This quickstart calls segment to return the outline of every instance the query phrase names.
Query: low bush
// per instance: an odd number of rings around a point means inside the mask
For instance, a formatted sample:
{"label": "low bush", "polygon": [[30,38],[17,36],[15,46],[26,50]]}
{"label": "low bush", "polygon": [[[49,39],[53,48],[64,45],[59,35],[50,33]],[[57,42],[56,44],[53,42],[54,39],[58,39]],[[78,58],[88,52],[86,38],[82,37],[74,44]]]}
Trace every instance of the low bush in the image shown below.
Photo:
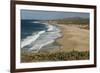
{"label": "low bush", "polygon": [[36,53],[27,53],[25,52],[21,54],[21,62],[39,62],[42,61],[40,62],[47,61],[61,61],[74,60],[82,60],[89,59],[89,51],[80,52],[76,51],[73,51],[69,52],[52,52],[48,53],[44,52]]}

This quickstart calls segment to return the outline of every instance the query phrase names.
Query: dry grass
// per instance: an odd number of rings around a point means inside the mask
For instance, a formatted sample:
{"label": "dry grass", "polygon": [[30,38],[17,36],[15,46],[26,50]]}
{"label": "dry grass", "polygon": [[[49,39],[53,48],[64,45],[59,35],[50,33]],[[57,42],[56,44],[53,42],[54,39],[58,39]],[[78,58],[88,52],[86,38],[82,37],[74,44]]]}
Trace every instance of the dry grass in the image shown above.
{"label": "dry grass", "polygon": [[21,56],[21,62],[25,62],[23,63],[28,62],[38,62],[51,61],[63,61],[76,60],[82,60],[89,59],[89,52],[88,51],[80,52],[76,51],[66,52],[63,51],[63,52],[58,51],[60,52],[51,52],[53,53],[49,52],[49,53],[44,52],[36,53],[22,53]]}

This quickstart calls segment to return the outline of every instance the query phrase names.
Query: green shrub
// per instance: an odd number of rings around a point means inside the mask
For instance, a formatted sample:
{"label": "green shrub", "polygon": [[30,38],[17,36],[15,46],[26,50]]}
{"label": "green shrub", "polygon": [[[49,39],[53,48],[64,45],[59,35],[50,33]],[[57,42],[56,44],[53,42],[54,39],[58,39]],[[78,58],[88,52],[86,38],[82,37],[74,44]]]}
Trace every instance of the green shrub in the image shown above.
{"label": "green shrub", "polygon": [[76,51],[66,52],[60,52],[56,51],[58,52],[52,52],[48,53],[44,52],[36,53],[27,53],[25,52],[21,54],[21,62],[33,62],[46,61],[61,61],[74,60],[82,60],[89,59],[89,51],[80,52]]}

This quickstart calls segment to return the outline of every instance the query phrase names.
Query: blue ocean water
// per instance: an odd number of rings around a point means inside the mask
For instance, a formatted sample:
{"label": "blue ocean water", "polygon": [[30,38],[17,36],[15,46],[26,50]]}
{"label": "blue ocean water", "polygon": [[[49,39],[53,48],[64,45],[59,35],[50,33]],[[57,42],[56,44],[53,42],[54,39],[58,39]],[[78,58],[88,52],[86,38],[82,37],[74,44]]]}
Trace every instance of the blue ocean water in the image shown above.
{"label": "blue ocean water", "polygon": [[28,36],[32,35],[32,33],[44,30],[48,29],[46,27],[46,25],[39,23],[35,23],[39,21],[33,20],[21,20],[21,39],[23,39],[27,37]]}
{"label": "blue ocean water", "polygon": [[38,52],[39,51],[43,48],[44,49],[56,48],[60,46],[57,44],[53,44],[57,38],[61,37],[60,30],[57,26],[46,23],[40,23],[39,21],[27,20],[21,20],[21,48],[23,51],[27,51],[25,50],[30,51],[34,51]]}

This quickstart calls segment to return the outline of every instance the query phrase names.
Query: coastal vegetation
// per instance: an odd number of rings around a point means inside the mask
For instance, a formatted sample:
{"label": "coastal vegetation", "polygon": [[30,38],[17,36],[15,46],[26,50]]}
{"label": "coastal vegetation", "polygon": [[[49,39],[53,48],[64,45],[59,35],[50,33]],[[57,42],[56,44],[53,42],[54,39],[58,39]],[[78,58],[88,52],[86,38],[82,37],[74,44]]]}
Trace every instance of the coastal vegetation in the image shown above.
{"label": "coastal vegetation", "polygon": [[47,22],[51,24],[53,23],[62,24],[79,24],[84,25],[89,24],[89,18],[85,18],[77,17],[74,17],[70,18],[66,18],[60,19],[48,20],[43,20],[40,22]]}
{"label": "coastal vegetation", "polygon": [[84,60],[89,59],[89,51],[82,51],[84,52],[74,51],[75,50],[68,52],[63,52],[65,51],[61,52],[56,51],[58,52],[47,52],[43,53],[45,52],[33,53],[28,53],[26,52],[25,54],[25,52],[21,54],[21,62],[37,62],[41,61],[39,62],[50,61],[63,61],[76,60]]}
{"label": "coastal vegetation", "polygon": [[85,24],[89,24],[89,19],[87,18],[82,18],[76,17],[78,18],[73,17],[75,18],[69,18],[58,20],[59,25],[60,23],[65,24],[79,24],[84,25]]}

